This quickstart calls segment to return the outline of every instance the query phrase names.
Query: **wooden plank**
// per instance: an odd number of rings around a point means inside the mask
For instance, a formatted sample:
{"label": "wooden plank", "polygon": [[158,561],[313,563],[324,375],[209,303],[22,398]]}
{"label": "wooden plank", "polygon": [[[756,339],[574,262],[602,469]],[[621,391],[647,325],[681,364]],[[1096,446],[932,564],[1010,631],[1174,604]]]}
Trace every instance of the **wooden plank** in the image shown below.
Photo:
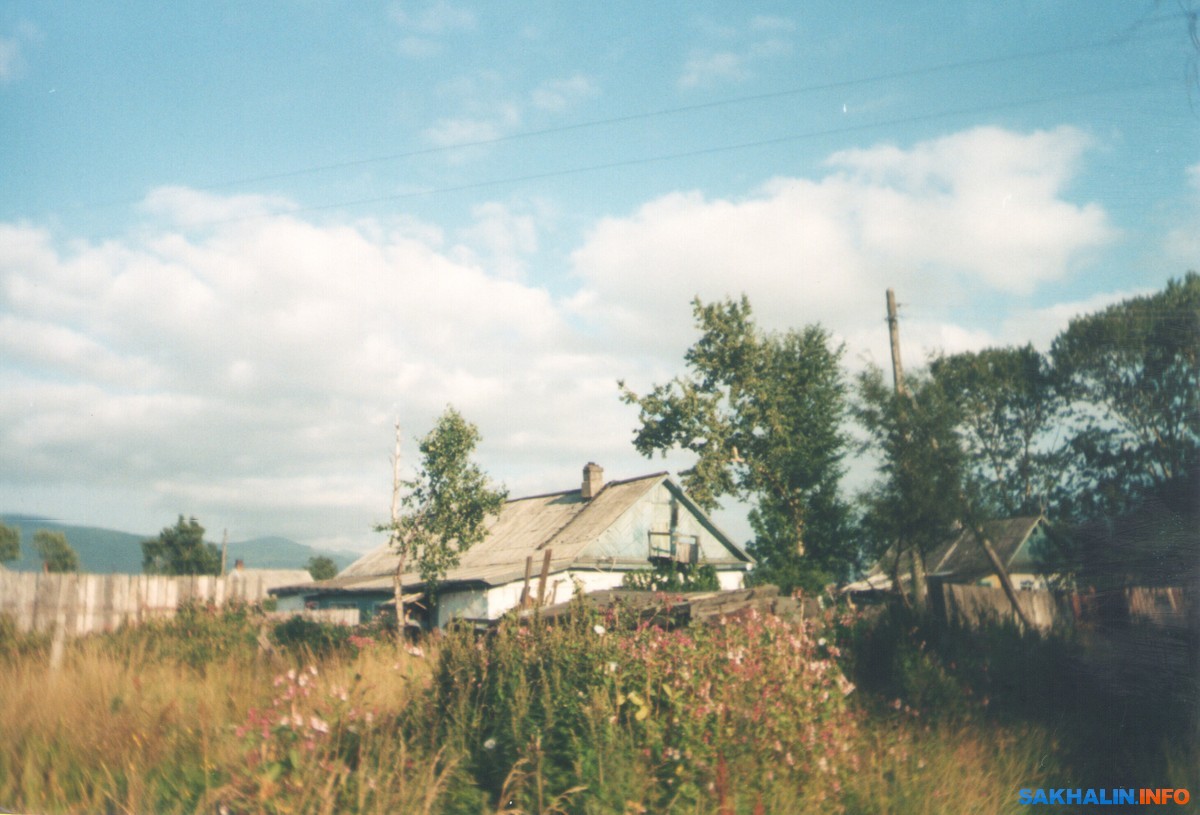
{"label": "wooden plank", "polygon": [[552,548],[546,548],[544,555],[543,562],[539,578],[537,606],[542,607],[545,603],[545,592],[552,555]]}

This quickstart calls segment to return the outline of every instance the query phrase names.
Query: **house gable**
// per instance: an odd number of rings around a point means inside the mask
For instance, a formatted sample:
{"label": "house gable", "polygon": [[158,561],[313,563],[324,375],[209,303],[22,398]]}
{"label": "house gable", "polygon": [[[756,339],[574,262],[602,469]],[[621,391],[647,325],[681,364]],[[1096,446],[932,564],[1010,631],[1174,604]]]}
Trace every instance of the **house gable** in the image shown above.
{"label": "house gable", "polygon": [[750,561],[680,488],[666,476],[662,476],[640,497],[615,518],[579,556],[578,563],[647,566],[653,551],[669,552],[671,542],[695,544],[699,550],[697,560],[719,566],[745,567]]}

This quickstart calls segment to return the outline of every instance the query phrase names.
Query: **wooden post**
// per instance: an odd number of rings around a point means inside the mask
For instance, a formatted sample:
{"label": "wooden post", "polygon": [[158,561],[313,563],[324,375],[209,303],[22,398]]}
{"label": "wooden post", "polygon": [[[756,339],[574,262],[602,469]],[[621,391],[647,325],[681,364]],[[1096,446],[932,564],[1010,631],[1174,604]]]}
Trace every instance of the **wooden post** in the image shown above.
{"label": "wooden post", "polygon": [[[1016,615],[1027,631],[1032,629],[1031,624],[1020,605],[1017,594],[1006,569],[978,523],[971,519],[968,524],[977,544],[982,548],[998,578],[1004,591],[1010,602]],[[967,501],[963,496],[963,502]]]}
{"label": "wooden post", "polygon": [[532,555],[526,557],[523,586],[519,603],[519,609],[526,609],[530,604],[530,584],[532,565]]}
{"label": "wooden post", "polygon": [[552,555],[552,549],[548,548],[545,551],[539,579],[537,606],[540,607],[544,604],[545,598],[545,592]]}
{"label": "wooden post", "polygon": [[220,573],[222,577],[225,577],[227,573],[227,562],[228,540],[227,528],[223,530],[223,536],[221,558]]}
{"label": "wooden post", "polygon": [[[891,351],[894,391],[899,399],[907,396],[903,374],[900,350],[898,316],[894,290],[889,287],[886,291],[886,303]],[[909,570],[915,605],[923,610],[927,603],[927,593],[926,578],[922,553],[913,548],[909,548]],[[898,553],[897,564],[899,564],[899,550],[903,548],[903,542],[897,542]],[[895,588],[899,591],[898,569],[895,579],[896,584]]]}
{"label": "wooden post", "polygon": [[401,426],[398,418],[394,425],[395,431],[394,451],[392,456],[393,474],[391,509],[391,525],[390,546],[397,550],[398,558],[397,568],[393,578],[393,588],[397,619],[397,636],[401,639],[406,633],[406,618],[402,591],[405,556],[400,538],[399,516],[401,482],[400,475],[401,447]]}
{"label": "wooden post", "polygon": [[897,307],[893,288],[886,290],[887,318],[889,329],[893,373],[895,392],[902,395],[906,392],[904,381],[900,352]]}

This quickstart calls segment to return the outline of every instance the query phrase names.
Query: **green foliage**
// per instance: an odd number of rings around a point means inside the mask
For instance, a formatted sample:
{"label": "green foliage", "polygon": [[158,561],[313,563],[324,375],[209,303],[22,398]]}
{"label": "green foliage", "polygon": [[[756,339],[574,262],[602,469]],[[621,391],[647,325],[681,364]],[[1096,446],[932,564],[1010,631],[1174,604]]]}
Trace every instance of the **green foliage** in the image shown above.
{"label": "green foliage", "polygon": [[404,512],[395,531],[394,545],[406,562],[415,562],[427,592],[432,596],[447,571],[457,565],[462,554],[486,536],[485,519],[502,508],[507,496],[503,489],[492,489],[484,472],[470,460],[481,437],[477,427],[464,419],[453,407],[448,407],[435,426],[419,443],[421,462],[416,478],[403,484],[409,490],[402,500]]}
{"label": "green foliage", "polygon": [[299,616],[292,616],[273,625],[271,639],[280,646],[297,654],[306,654],[319,658],[324,658],[336,653],[345,653],[349,651],[354,630],[345,626],[309,620]]}
{"label": "green foliage", "polygon": [[892,552],[910,552],[921,558],[952,537],[963,510],[962,495],[966,460],[955,432],[961,415],[958,406],[932,377],[910,376],[906,394],[899,395],[885,382],[881,371],[872,365],[858,377],[859,400],[854,413],[867,432],[880,456],[880,481],[862,498],[865,509],[862,524],[863,533],[880,555],[890,546]]}
{"label": "green foliage", "polygon": [[934,358],[929,371],[950,402],[959,408],[958,429],[968,464],[967,474],[986,514],[997,518],[1041,513],[1052,496],[1066,462],[1062,447],[1055,448],[1055,433],[1062,422],[1064,406],[1050,362],[1030,345],[1019,347],[994,348]]}
{"label": "green foliage", "polygon": [[51,640],[49,633],[21,632],[12,616],[7,614],[0,614],[0,662],[10,661],[22,657],[44,653],[48,650]]}
{"label": "green foliage", "polygon": [[55,531],[39,530],[34,533],[34,548],[42,560],[46,570],[53,573],[76,572],[79,568],[79,562],[78,555],[69,544],[64,533]]}
{"label": "green foliage", "polygon": [[309,572],[313,579],[318,581],[330,579],[336,576],[339,571],[337,565],[331,558],[324,556],[313,556],[307,563],[305,567]]}
{"label": "green foliage", "polygon": [[142,541],[143,561],[143,571],[147,574],[176,575],[219,575],[221,567],[220,551],[215,544],[204,542],[203,538],[205,530],[194,517],[187,519],[181,514],[173,527],[164,527],[157,539]]}
{"label": "green foliage", "polygon": [[1064,502],[1075,518],[1114,516],[1136,506],[1148,496],[1194,500],[1200,468],[1200,275],[1190,271],[1181,281],[1171,280],[1164,291],[1123,301],[1100,312],[1075,319],[1054,341],[1051,352],[1062,388],[1077,424],[1069,446],[1076,459]]}
{"label": "green foliage", "polygon": [[623,400],[641,410],[633,445],[647,457],[679,448],[696,456],[696,464],[682,477],[690,495],[709,511],[726,495],[753,502],[750,521],[756,536],[749,549],[759,562],[759,576],[778,581],[786,592],[798,585],[816,589],[831,579],[846,577],[856,564],[856,552],[847,533],[848,510],[837,494],[847,442],[841,426],[845,413],[845,390],[839,366],[842,349],[833,345],[829,333],[817,325],[779,334],[765,333],[754,324],[748,299],[707,304],[695,299],[693,309],[701,337],[684,355],[689,372],[641,397],[620,383]]}
{"label": "green foliage", "polygon": [[258,650],[257,635],[263,620],[260,608],[240,603],[231,603],[219,608],[209,604],[188,602],[181,605],[174,616],[167,619],[125,625],[115,633],[103,635],[106,650],[115,653],[140,650],[159,659],[202,670],[215,663],[242,662],[253,659]]}
{"label": "green foliage", "polygon": [[[428,710],[437,716],[436,743],[464,751],[473,778],[495,801],[502,789],[521,811],[545,812],[545,802],[586,787],[589,811],[625,811],[631,791],[612,783],[613,776],[638,777],[645,786],[637,795],[655,812],[704,812],[716,785],[730,786],[723,765],[738,767],[743,787],[771,775],[796,798],[843,757],[855,733],[855,722],[845,711],[843,678],[833,659],[837,655],[804,624],[753,615],[736,623],[670,632],[654,628],[618,631],[613,618],[601,618],[580,603],[567,618],[551,626],[540,620],[506,619],[494,633],[481,639],[465,628],[451,633],[443,643]],[[515,786],[506,782],[512,766],[528,766],[538,783]],[[630,773],[631,757],[641,769]]]}
{"label": "green foliage", "polygon": [[19,528],[12,527],[0,522],[0,563],[16,560],[20,558],[20,532]]}
{"label": "green foliage", "polygon": [[715,568],[710,564],[700,564],[696,565],[658,560],[651,569],[628,572],[622,577],[622,588],[645,591],[678,592],[699,592],[720,590],[720,585]]}

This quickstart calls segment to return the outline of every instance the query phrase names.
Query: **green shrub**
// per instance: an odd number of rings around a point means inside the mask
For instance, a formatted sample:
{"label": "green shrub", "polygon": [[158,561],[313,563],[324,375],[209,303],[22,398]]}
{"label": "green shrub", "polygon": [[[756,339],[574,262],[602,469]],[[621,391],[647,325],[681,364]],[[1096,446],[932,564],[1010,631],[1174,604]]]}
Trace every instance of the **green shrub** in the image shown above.
{"label": "green shrub", "polygon": [[199,670],[214,662],[252,659],[257,650],[257,634],[263,620],[261,608],[243,603],[231,603],[219,608],[211,604],[188,602],[180,606],[174,616],[166,619],[124,624],[115,633],[100,635],[106,647],[111,653],[128,653],[142,649],[150,655],[180,663]]}
{"label": "green shrub", "polygon": [[271,634],[271,640],[281,647],[296,654],[323,658],[336,653],[348,653],[351,648],[350,638],[355,630],[345,626],[309,620],[297,615],[274,624]]}
{"label": "green shrub", "polygon": [[0,614],[0,661],[14,660],[21,657],[48,651],[51,638],[49,634],[33,632],[19,632],[15,618],[7,614]]}
{"label": "green shrub", "polygon": [[622,580],[622,587],[626,589],[648,591],[678,592],[718,591],[720,587],[715,568],[710,564],[695,565],[678,563],[671,561],[657,561],[652,569],[640,570],[626,573]]}

